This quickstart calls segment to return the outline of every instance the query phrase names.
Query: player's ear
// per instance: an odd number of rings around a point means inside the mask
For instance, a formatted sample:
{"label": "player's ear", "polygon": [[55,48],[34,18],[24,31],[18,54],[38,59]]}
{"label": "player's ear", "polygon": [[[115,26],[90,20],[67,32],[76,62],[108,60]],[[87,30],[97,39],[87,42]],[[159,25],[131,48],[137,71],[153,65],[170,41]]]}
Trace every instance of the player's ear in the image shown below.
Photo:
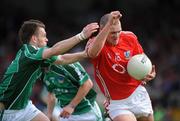
{"label": "player's ear", "polygon": [[37,37],[34,35],[32,35],[31,40],[32,41],[35,43],[37,43]]}

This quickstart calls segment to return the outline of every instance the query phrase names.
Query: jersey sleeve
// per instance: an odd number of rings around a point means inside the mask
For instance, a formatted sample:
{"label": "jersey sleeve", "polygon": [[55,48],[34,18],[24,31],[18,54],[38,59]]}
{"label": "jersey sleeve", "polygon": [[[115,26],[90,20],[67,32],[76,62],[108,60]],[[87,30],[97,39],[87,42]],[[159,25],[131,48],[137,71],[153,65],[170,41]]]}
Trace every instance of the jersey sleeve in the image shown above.
{"label": "jersey sleeve", "polygon": [[33,49],[33,50],[28,47],[28,45],[25,45],[25,49],[24,53],[27,58],[34,60],[43,60],[42,56],[43,52],[46,47],[40,48],[37,50]]}
{"label": "jersey sleeve", "polygon": [[81,85],[85,84],[83,83],[85,82],[89,79],[89,75],[87,73],[83,76],[84,77],[80,79],[79,84]]}
{"label": "jersey sleeve", "polygon": [[79,81],[77,82],[79,85],[83,85],[84,83],[85,82],[89,79],[91,78],[89,76],[83,67],[81,66],[79,62],[78,62],[74,64],[75,66],[76,77],[75,75],[76,79],[76,81]]}
{"label": "jersey sleeve", "polygon": [[52,57],[45,60],[45,63],[51,63],[55,62],[58,58],[58,56],[52,56]]}
{"label": "jersey sleeve", "polygon": [[139,39],[135,39],[134,43],[135,42],[134,46],[135,45],[134,47],[133,54],[134,55],[143,53],[144,51],[138,40]]}
{"label": "jersey sleeve", "polygon": [[139,42],[138,38],[137,37],[133,32],[132,35],[134,42],[133,40],[134,44],[133,43],[134,46],[133,55],[139,54],[144,52],[144,51],[140,43]]}
{"label": "jersey sleeve", "polygon": [[128,36],[125,36],[129,38],[129,40],[132,40],[133,44],[132,42],[133,50],[133,55],[139,54],[144,52],[142,46],[141,46],[137,37],[133,32],[128,31],[127,33],[126,31],[126,35]]}
{"label": "jersey sleeve", "polygon": [[[37,50],[34,49],[32,52],[31,48],[30,50],[26,44],[25,46],[25,56],[30,59],[33,60],[38,60],[36,61],[40,60],[44,60],[42,56],[44,50],[48,48],[49,47],[44,47],[40,48]],[[52,63],[57,60],[58,57],[56,56],[52,56],[51,58],[45,59],[48,63]]]}
{"label": "jersey sleeve", "polygon": [[[58,58],[58,56],[53,56],[45,60],[45,63],[51,63],[55,62]],[[45,47],[44,49],[42,48],[43,50],[49,47]],[[42,55],[41,54],[41,56],[42,56]]]}

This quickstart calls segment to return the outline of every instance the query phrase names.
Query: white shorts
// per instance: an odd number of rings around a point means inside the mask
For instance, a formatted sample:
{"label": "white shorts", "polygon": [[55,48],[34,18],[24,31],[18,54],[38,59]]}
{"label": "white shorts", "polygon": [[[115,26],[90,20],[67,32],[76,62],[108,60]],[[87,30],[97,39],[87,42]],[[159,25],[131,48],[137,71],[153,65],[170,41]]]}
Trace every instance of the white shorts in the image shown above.
{"label": "white shorts", "polygon": [[3,116],[2,121],[31,121],[34,117],[38,115],[39,112],[40,114],[40,111],[33,105],[31,101],[29,101],[28,104],[25,109],[17,110],[4,110],[4,112]]}
{"label": "white shorts", "polygon": [[114,119],[116,116],[126,114],[133,114],[137,117],[136,118],[143,116],[148,116],[149,114],[153,114],[153,111],[151,101],[149,95],[146,90],[144,86],[141,85],[137,87],[137,88],[128,98],[120,100],[110,100],[110,105],[108,107],[109,112],[108,110],[108,112],[111,118]]}
{"label": "white shorts", "polygon": [[68,118],[63,118],[59,117],[60,113],[62,110],[63,109],[59,109],[59,111],[57,107],[53,112],[53,114],[54,114],[58,117],[59,121],[103,121],[101,112],[97,103],[95,101],[95,103],[94,107],[91,108],[93,109],[88,112],[83,114],[77,115],[72,115]]}

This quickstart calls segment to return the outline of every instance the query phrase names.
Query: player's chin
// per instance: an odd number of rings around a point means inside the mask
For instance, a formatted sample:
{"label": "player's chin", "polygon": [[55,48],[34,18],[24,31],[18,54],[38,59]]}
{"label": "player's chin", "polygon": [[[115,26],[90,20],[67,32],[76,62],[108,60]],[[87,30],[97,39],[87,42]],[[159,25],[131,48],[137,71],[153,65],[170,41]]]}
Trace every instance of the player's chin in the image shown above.
{"label": "player's chin", "polygon": [[118,42],[118,39],[114,39],[112,42],[112,46],[113,44],[114,46],[118,44],[119,40]]}
{"label": "player's chin", "polygon": [[44,43],[43,43],[42,47],[47,46],[47,42],[46,42]]}
{"label": "player's chin", "polygon": [[42,44],[37,47],[41,48],[47,46],[47,44]]}

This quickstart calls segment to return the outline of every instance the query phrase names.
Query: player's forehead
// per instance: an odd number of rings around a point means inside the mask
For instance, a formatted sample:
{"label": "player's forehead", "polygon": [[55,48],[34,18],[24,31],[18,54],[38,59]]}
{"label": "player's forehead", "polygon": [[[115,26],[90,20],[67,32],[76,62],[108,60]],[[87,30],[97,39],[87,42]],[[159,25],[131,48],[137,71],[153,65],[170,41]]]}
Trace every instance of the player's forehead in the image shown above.
{"label": "player's forehead", "polygon": [[119,22],[115,23],[115,24],[111,26],[111,32],[114,32],[121,31],[121,26],[120,22]]}
{"label": "player's forehead", "polygon": [[42,27],[38,27],[37,30],[37,34],[40,35],[46,35],[46,32],[44,28]]}

